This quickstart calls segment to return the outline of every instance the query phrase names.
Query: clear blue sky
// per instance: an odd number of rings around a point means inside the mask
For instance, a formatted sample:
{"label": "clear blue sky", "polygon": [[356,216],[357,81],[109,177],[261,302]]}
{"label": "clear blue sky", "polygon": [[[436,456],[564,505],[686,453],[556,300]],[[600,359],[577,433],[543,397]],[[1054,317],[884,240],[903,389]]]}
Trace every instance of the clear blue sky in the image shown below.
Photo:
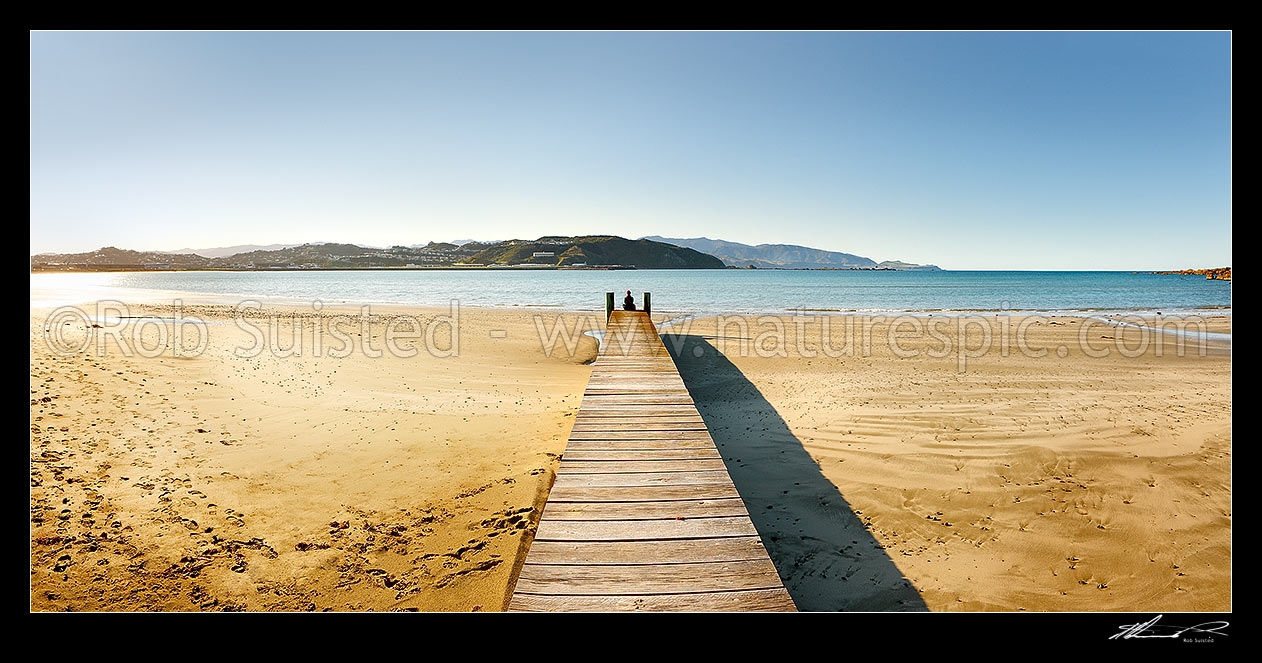
{"label": "clear blue sky", "polygon": [[377,245],[422,243],[429,240],[533,238],[545,234],[705,236],[749,243],[790,243],[959,269],[1149,269],[1221,266],[1231,257],[1231,33],[712,32],[708,33],[207,33],[31,33],[31,252],[85,251],[107,245],[154,250],[327,240]]}

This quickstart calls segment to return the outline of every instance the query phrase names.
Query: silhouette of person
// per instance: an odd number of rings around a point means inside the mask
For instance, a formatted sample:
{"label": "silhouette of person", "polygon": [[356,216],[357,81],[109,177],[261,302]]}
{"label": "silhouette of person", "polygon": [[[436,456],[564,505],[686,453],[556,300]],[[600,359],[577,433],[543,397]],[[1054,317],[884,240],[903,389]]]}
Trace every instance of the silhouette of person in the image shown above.
{"label": "silhouette of person", "polygon": [[623,302],[623,309],[627,311],[635,311],[636,307],[635,303],[630,291],[628,290]]}

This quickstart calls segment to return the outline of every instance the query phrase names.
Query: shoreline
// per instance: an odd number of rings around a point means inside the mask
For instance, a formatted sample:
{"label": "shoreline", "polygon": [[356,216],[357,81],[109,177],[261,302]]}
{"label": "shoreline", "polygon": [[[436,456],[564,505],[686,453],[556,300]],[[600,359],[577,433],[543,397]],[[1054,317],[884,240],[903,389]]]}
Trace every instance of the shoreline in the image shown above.
{"label": "shoreline", "polygon": [[[667,309],[654,311],[653,319],[661,331],[691,322],[717,318],[810,319],[825,317],[858,320],[874,324],[905,318],[929,320],[935,316],[948,319],[992,317],[1016,320],[1070,318],[1186,338],[1194,338],[1219,348],[1224,342],[1229,352],[1232,339],[1232,308],[1174,309],[1098,309],[1026,310],[1005,309],[855,310],[789,309],[782,311],[687,312]],[[180,307],[194,309],[206,307],[220,311],[228,307],[235,312],[245,302],[258,305],[239,309],[246,316],[261,310],[285,310],[291,314],[360,316],[366,307],[378,314],[405,314],[412,312],[431,315],[451,312],[450,308],[392,302],[318,302],[319,308],[312,307],[312,302],[252,297],[241,299],[226,296],[176,291],[140,291],[134,305],[173,308],[172,302],[180,302]],[[602,309],[568,309],[559,306],[522,304],[508,307],[460,305],[458,310],[473,312],[510,312],[540,314],[548,313],[558,316],[582,316],[592,328],[581,332],[599,342],[605,337],[599,321]],[[128,303],[123,299],[89,299],[72,302],[67,300],[31,306],[31,311],[49,312],[69,306],[108,302]],[[1195,329],[1183,328],[1189,318],[1202,323]],[[115,322],[113,317],[90,316],[93,320]]]}
{"label": "shoreline", "polygon": [[[935,315],[952,316],[987,314],[1022,317],[1031,316],[1075,316],[1108,315],[1145,316],[1232,315],[1233,305],[1216,306],[1112,308],[1108,307],[1052,309],[976,308],[931,308],[909,309],[885,308],[856,309],[820,308],[801,308],[698,310],[654,307],[654,313],[698,318],[725,315],[758,316],[790,316],[804,314],[839,316],[868,316],[891,314],[931,317]],[[32,291],[31,308],[40,310],[103,301],[133,301],[137,303],[164,304],[179,301],[192,305],[234,306],[243,302],[257,302],[264,306],[309,307],[316,301],[325,309],[334,307],[377,306],[396,308],[439,309],[442,305],[390,300],[309,300],[246,294],[197,292],[193,291],[115,288],[108,293],[112,297],[93,297],[86,294],[69,297],[52,298],[45,287],[42,299],[35,299],[36,293]],[[517,304],[506,306],[460,304],[461,309],[497,311],[541,310],[569,314],[604,313],[602,308],[575,308],[550,304]]]}

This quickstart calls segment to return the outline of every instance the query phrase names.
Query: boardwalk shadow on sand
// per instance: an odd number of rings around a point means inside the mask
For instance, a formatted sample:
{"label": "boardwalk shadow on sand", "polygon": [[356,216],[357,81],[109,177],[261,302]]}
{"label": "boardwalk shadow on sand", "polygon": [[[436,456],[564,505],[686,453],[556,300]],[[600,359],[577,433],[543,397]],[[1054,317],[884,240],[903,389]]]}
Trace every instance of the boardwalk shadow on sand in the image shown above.
{"label": "boardwalk shadow on sand", "polygon": [[666,334],[661,335],[724,460],[730,474],[771,557],[799,610],[834,611],[927,611],[922,597],[864,526],[836,486],[822,474],[819,467],[774,408],[736,366],[701,336]]}

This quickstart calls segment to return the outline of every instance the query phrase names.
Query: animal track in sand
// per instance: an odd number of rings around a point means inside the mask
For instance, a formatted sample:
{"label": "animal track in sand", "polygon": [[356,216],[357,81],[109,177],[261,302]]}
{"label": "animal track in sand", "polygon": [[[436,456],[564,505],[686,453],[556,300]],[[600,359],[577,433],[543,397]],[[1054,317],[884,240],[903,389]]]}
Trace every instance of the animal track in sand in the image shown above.
{"label": "animal track in sand", "polygon": [[513,529],[520,530],[525,529],[530,526],[530,521],[529,514],[534,511],[533,507],[522,507],[524,508],[511,509],[495,514],[496,517],[485,519],[481,522],[481,527],[499,530],[506,530]]}
{"label": "animal track in sand", "polygon": [[[453,531],[451,524],[443,524],[457,518],[473,516],[473,512],[460,514],[444,509],[427,506],[399,511],[391,516],[368,510],[347,508],[352,517],[331,520],[322,541],[307,540],[299,550],[307,554],[314,551],[341,555],[335,565],[338,576],[335,585],[338,589],[363,593],[365,587],[388,594],[392,609],[400,608],[399,601],[466,580],[479,577],[500,567],[504,561],[498,553],[493,552],[487,538],[475,537],[447,550],[434,550],[437,541],[431,540],[439,526],[445,532]],[[507,519],[517,515],[510,509],[499,515]],[[419,555],[412,551],[417,544],[423,547]],[[479,522],[470,527],[483,528]]]}

